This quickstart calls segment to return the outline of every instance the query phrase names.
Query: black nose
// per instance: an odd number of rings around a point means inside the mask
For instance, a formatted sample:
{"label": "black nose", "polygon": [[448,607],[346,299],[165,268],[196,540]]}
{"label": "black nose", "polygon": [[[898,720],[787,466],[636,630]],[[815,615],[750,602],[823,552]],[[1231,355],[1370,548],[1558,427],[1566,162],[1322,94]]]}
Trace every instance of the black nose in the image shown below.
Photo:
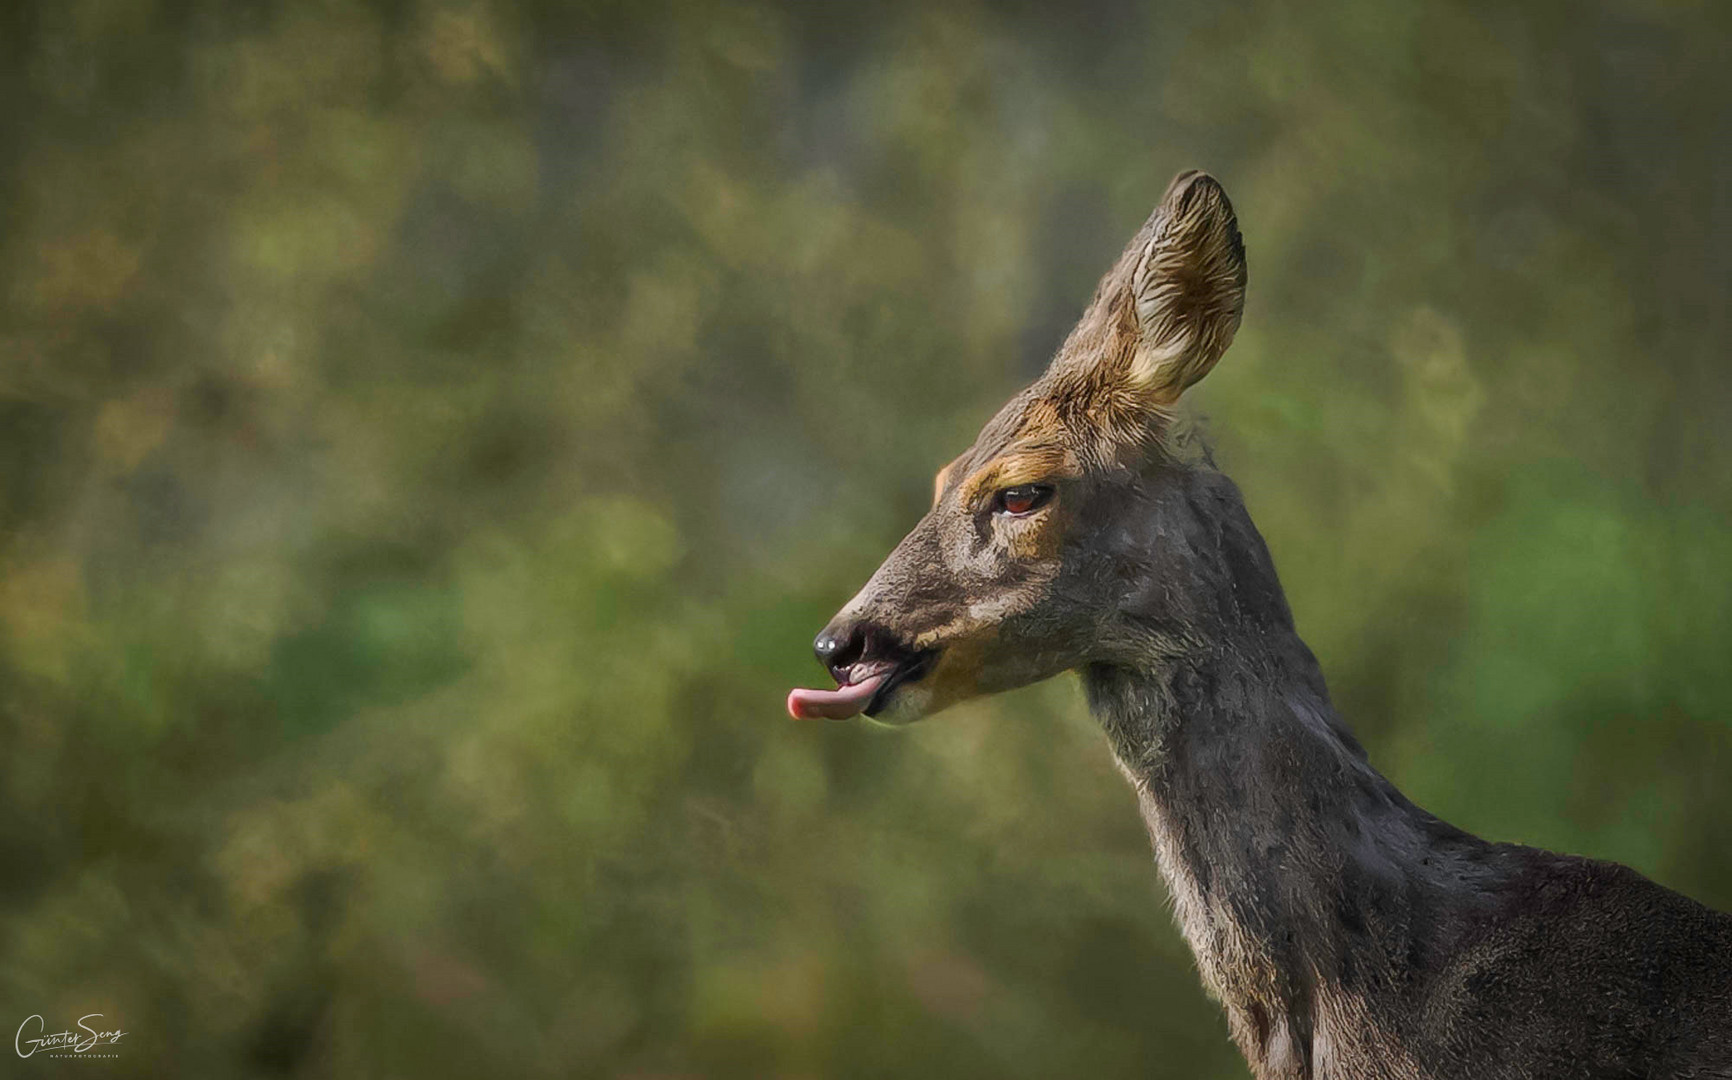
{"label": "black nose", "polygon": [[864,626],[857,623],[834,623],[818,635],[814,643],[814,651],[819,662],[833,671],[850,666],[860,659],[865,651],[867,638]]}

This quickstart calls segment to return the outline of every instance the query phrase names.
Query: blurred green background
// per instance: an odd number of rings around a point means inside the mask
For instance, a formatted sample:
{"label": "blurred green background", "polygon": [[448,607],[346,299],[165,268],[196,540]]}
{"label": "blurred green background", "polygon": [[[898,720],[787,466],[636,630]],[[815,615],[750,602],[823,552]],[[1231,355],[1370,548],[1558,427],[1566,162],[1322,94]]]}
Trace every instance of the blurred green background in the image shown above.
{"label": "blurred green background", "polygon": [[[1287,3],[876,4],[45,0],[5,4],[0,41],[0,1026],[100,1012],[127,1031],[106,1076],[1239,1077],[1246,1075],[1171,923],[1133,801],[1069,678],[894,732],[786,720],[785,689],[823,680],[808,643],[925,507],[931,476],[1046,359],[1176,170],[1208,167],[1235,198],[1250,255],[1250,300],[1236,348],[1193,397],[1272,546],[1303,630],[1372,756],[1417,802],[1479,833],[1618,859],[1709,903],[1732,909],[1732,327],[1732,6],[1705,3]],[[53,1075],[41,1057],[0,1072]]]}

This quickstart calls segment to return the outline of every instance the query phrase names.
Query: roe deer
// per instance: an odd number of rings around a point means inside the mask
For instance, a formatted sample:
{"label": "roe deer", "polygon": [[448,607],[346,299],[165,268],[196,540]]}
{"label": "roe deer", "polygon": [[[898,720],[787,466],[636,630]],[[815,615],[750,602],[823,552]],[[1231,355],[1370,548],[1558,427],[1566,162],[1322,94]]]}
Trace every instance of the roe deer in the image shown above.
{"label": "roe deer", "polygon": [[1182,173],[1112,269],[1044,375],[996,414],[969,449],[937,473],[933,507],[815,642],[839,688],[792,691],[787,708],[797,717],[916,719],[971,697],[1011,689],[1075,669],[1145,817],[1158,863],[1207,990],[1225,1006],[1232,1036],[1258,1078],[1732,1078],[1732,920],[1616,864],[1480,840],[1417,808],[1376,771],[1332,707],[1317,661],[1298,635],[1267,550],[1231,480],[1177,448],[1170,409],[1225,351],[1240,321],[1247,271],[1236,219],[1223,189],[1209,175]]}

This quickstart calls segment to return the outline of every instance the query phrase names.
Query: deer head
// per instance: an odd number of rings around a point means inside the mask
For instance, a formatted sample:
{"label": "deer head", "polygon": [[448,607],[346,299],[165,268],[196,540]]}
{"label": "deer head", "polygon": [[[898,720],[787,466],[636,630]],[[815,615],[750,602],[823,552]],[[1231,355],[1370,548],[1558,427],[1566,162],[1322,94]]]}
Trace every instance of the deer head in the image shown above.
{"label": "deer head", "polygon": [[1112,269],[1044,375],[997,412],[970,448],[937,473],[932,508],[816,639],[815,652],[838,682],[837,690],[793,690],[787,706],[795,718],[867,716],[907,723],[969,698],[1023,686],[1084,665],[1113,662],[1128,652],[1148,652],[1164,621],[1182,627],[1182,611],[1163,621],[1162,609],[1192,604],[1188,591],[1161,580],[1159,549],[1163,531],[1181,534],[1193,525],[1165,494],[1170,473],[1187,467],[1165,449],[1172,407],[1221,357],[1239,325],[1247,276],[1235,214],[1216,180],[1196,171],[1180,174]]}

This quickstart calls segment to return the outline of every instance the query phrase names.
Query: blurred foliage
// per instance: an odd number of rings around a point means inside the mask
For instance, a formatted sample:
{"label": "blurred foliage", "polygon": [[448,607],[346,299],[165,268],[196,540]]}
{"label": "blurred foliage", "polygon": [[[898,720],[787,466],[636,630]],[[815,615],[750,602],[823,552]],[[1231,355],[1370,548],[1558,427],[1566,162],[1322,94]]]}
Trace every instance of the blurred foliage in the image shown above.
{"label": "blurred foliage", "polygon": [[1711,903],[1732,908],[1732,386],[1727,368],[1732,267],[1731,8],[1717,3],[1244,2],[807,5],[418,1],[19,0],[0,20],[0,1016],[103,1014],[127,1029],[112,1076],[1058,1077],[1244,1075],[1168,917],[1133,803],[1069,680],[971,706],[901,734],[784,720],[785,688],[819,677],[808,641],[924,507],[930,476],[1045,359],[1174,171],[1209,167],[1237,201],[1251,259],[1251,300],[1238,345],[1195,398],[1276,553],[1302,626],[1374,758],[1421,804],[1482,833],[1619,859]]}

